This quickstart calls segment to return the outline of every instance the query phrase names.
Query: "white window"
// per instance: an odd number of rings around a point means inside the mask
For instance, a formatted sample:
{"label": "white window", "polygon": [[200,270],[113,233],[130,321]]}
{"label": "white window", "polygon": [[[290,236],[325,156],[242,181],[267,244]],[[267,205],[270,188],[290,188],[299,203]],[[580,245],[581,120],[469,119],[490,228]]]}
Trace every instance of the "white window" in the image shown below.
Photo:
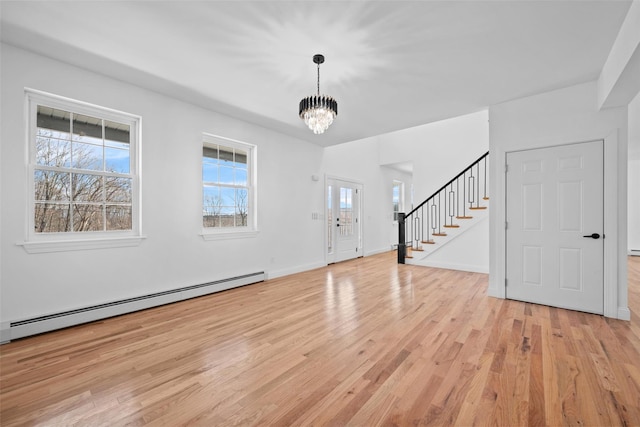
{"label": "white window", "polygon": [[[139,243],[140,233],[139,202],[140,198],[139,179],[139,141],[140,117],[36,91],[26,90],[28,112],[29,206],[28,232],[25,247],[28,251],[52,251],[101,247],[126,246]],[[71,246],[63,243],[74,242]]]}
{"label": "white window", "polygon": [[239,237],[256,232],[256,185],[255,161],[257,148],[253,145],[204,133],[203,138],[202,165],[202,209],[203,237]]}
{"label": "white window", "polygon": [[393,220],[396,221],[398,220],[398,213],[404,211],[404,184],[402,181],[398,181],[394,180],[392,190],[393,215]]}

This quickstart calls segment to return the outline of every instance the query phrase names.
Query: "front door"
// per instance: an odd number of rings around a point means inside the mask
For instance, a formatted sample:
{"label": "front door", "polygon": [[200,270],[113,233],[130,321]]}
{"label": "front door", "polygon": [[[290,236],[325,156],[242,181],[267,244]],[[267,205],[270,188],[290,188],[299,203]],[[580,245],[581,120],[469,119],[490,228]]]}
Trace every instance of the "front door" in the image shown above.
{"label": "front door", "polygon": [[362,256],[361,241],[361,229],[360,212],[362,192],[362,185],[360,184],[339,179],[329,178],[327,182],[327,214],[328,218],[327,225],[328,229],[327,235],[328,243],[327,247],[328,263],[334,263]]}
{"label": "front door", "polygon": [[600,314],[604,311],[603,177],[603,141],[590,142],[508,153],[507,158],[506,192],[507,196],[506,265],[506,297],[512,299]]}

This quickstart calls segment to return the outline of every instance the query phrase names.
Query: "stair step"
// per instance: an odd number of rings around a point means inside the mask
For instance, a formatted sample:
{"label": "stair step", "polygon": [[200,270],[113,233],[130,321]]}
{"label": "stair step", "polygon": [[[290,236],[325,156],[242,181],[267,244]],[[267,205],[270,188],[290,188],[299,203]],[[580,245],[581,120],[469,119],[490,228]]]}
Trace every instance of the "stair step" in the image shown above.
{"label": "stair step", "polygon": [[453,224],[449,225],[444,225],[445,228],[459,228],[460,226],[456,224]]}
{"label": "stair step", "polygon": [[474,217],[470,216],[456,216],[456,219],[471,219]]}
{"label": "stair step", "polygon": [[488,208],[483,206],[480,206],[476,207],[471,207],[468,209],[473,210],[481,210],[486,209]]}
{"label": "stair step", "polygon": [[422,240],[421,243],[426,244],[435,244],[436,242],[432,240]]}
{"label": "stair step", "polygon": [[445,233],[434,233],[431,235],[436,236],[443,237],[448,235]]}
{"label": "stair step", "polygon": [[483,197],[483,200],[489,200],[489,197]]}
{"label": "stair step", "polygon": [[425,250],[421,247],[417,247],[419,248],[412,248],[412,250],[417,251],[423,251]]}

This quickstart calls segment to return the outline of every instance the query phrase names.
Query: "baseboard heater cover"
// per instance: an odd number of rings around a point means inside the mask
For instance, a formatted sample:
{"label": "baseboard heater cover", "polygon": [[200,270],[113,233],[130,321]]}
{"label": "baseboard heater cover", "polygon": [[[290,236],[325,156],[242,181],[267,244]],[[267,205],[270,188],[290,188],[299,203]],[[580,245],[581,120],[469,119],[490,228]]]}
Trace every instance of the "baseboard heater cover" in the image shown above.
{"label": "baseboard heater cover", "polygon": [[209,294],[264,281],[266,277],[263,271],[205,283],[116,301],[26,319],[9,323],[9,333],[2,336],[10,335],[6,338],[11,340],[89,322],[141,310]]}
{"label": "baseboard heater cover", "polygon": [[629,255],[634,256],[640,256],[640,249],[630,249],[629,251]]}

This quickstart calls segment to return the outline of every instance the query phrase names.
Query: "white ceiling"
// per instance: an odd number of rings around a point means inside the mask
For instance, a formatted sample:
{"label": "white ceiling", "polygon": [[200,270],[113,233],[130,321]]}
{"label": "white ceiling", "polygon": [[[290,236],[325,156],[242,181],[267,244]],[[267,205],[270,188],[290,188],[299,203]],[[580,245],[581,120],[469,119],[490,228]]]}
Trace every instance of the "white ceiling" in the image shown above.
{"label": "white ceiling", "polygon": [[[2,41],[145,87],[324,146],[346,142],[478,111],[499,102],[597,79],[631,2],[614,0],[594,1],[359,1],[135,1],[4,1],[0,2]],[[300,98],[316,93],[316,69],[311,57],[320,52],[327,58],[321,69],[321,91],[339,101],[339,116],[325,135],[312,135],[297,115]]]}

